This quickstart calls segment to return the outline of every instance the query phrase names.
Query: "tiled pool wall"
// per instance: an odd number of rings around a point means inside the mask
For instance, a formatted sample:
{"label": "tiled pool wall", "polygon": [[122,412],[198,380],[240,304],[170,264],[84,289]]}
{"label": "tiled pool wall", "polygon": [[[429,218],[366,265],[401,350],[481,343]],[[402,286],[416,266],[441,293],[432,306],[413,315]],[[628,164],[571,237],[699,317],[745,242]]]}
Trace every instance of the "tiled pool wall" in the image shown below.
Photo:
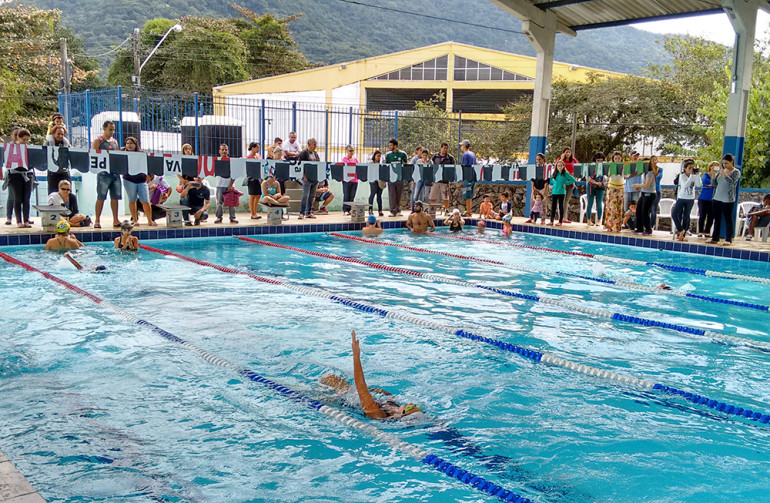
{"label": "tiled pool wall", "polygon": [[[770,262],[770,251],[743,250],[735,248],[716,246],[694,243],[616,235],[594,232],[586,232],[543,226],[513,224],[513,230],[517,232],[604,243],[657,249],[703,255],[766,262]],[[346,223],[312,224],[285,224],[274,226],[257,226],[187,227],[176,229],[145,229],[133,231],[140,241],[158,239],[264,235],[322,232],[340,232],[361,230],[363,223]],[[22,234],[0,235],[0,246],[35,245],[45,244],[55,234],[45,233],[43,234]],[[96,231],[79,233],[77,238],[84,242],[109,242],[120,236],[120,231]],[[405,221],[384,221],[380,223],[384,229],[395,229],[405,227]],[[491,221],[487,223],[488,228],[502,229],[502,223],[498,221]],[[476,226],[479,219],[466,219],[468,225]],[[437,225],[443,225],[443,221],[436,220]]]}

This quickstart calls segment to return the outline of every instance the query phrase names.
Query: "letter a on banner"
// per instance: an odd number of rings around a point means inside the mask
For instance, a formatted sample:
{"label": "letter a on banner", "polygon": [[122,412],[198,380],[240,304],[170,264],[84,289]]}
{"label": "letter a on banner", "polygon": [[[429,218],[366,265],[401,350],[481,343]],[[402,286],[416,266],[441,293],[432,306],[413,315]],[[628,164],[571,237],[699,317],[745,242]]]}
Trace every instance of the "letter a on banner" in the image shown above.
{"label": "letter a on banner", "polygon": [[24,168],[28,168],[27,153],[27,146],[24,144],[6,144],[6,148],[4,154],[4,164],[6,169],[10,169],[19,167]]}

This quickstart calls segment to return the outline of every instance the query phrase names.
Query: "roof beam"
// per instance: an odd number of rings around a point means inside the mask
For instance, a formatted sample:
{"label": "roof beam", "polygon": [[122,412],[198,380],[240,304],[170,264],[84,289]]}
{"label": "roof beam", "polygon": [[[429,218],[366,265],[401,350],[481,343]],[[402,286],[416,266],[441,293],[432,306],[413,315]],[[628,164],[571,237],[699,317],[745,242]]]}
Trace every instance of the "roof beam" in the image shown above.
{"label": "roof beam", "polygon": [[[551,12],[547,12],[536,7],[528,0],[488,0],[493,4],[523,21],[529,21],[541,27],[547,26],[546,16],[556,16]],[[576,33],[572,28],[557,20],[556,27],[556,31],[575,37]]]}
{"label": "roof beam", "polygon": [[568,5],[591,2],[596,0],[552,0],[550,1],[545,1],[535,4],[536,7],[542,10],[546,10]]}
{"label": "roof beam", "polygon": [[582,30],[608,27],[621,26],[637,23],[660,20],[664,20],[684,18],[697,16],[724,12],[722,8],[718,7],[694,12],[686,12],[675,14],[658,15],[632,19],[624,19],[613,21],[571,26],[575,30]]}

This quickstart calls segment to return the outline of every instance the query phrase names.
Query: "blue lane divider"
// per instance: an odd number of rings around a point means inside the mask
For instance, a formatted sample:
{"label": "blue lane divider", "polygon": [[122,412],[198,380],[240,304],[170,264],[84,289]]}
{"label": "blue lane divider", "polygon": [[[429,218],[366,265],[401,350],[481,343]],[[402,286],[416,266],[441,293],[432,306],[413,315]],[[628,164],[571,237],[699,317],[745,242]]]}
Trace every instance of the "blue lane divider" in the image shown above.
{"label": "blue lane divider", "polygon": [[425,464],[435,467],[436,470],[445,474],[449,477],[456,479],[463,483],[497,498],[502,501],[506,502],[525,503],[532,503],[530,499],[519,495],[503,488],[488,481],[481,477],[460,468],[434,455],[429,455],[421,461]]}
{"label": "blue lane divider", "polygon": [[653,266],[672,271],[677,272],[684,272],[699,275],[706,275],[706,270],[679,266],[665,264],[661,263],[651,262],[646,262],[646,265]]}
{"label": "blue lane divider", "polygon": [[543,356],[543,353],[502,341],[477,335],[461,329],[454,332],[457,336],[471,340],[483,342],[497,347],[505,351],[517,354],[524,358],[530,359],[536,362],[540,362]]}
{"label": "blue lane divider", "polygon": [[654,390],[659,390],[665,394],[680,396],[694,404],[703,405],[707,407],[729,415],[739,416],[766,424],[770,423],[770,415],[737,406],[724,403],[695,394],[657,383],[653,387]]}
{"label": "blue lane divider", "polygon": [[770,311],[770,306],[768,306],[739,301],[737,301],[706,296],[689,293],[688,292],[685,296],[690,298],[729,305],[733,305],[753,309],[764,311]]}
{"label": "blue lane divider", "polygon": [[707,330],[689,327],[680,325],[661,322],[649,319],[631,316],[618,313],[614,313],[611,319],[644,326],[650,326],[664,328],[674,330],[680,332],[697,335],[705,335]]}

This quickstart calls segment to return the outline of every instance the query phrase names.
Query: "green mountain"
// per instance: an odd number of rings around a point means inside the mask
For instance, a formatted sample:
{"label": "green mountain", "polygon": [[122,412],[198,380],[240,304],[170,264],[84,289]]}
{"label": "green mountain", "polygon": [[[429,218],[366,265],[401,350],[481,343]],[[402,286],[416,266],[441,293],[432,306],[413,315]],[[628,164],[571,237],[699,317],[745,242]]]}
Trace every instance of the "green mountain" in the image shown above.
{"label": "green mountain", "polygon": [[[291,24],[291,30],[301,50],[312,63],[329,64],[369,57],[444,42],[449,40],[526,55],[535,55],[524,35],[520,34],[521,22],[485,0],[365,0],[366,6],[346,0],[305,0],[294,2],[283,0],[239,0],[239,4],[260,13],[271,12],[279,16],[304,14]],[[187,16],[235,17],[239,15],[228,4],[228,0],[124,0],[103,5],[89,0],[70,0],[66,3],[54,0],[32,0],[28,2],[43,8],[57,8],[62,10],[62,22],[84,39],[85,48],[91,55],[98,55],[105,73],[115,53],[105,54],[128,37],[133,29],[156,17],[177,18]],[[668,59],[661,44],[656,42],[663,36],[628,27],[616,27],[581,32],[574,38],[558,35],[555,58],[559,61],[589,67],[639,75],[649,62],[662,63]],[[428,16],[452,20],[456,22],[432,19]],[[484,28],[476,25],[492,26],[499,29]]]}

